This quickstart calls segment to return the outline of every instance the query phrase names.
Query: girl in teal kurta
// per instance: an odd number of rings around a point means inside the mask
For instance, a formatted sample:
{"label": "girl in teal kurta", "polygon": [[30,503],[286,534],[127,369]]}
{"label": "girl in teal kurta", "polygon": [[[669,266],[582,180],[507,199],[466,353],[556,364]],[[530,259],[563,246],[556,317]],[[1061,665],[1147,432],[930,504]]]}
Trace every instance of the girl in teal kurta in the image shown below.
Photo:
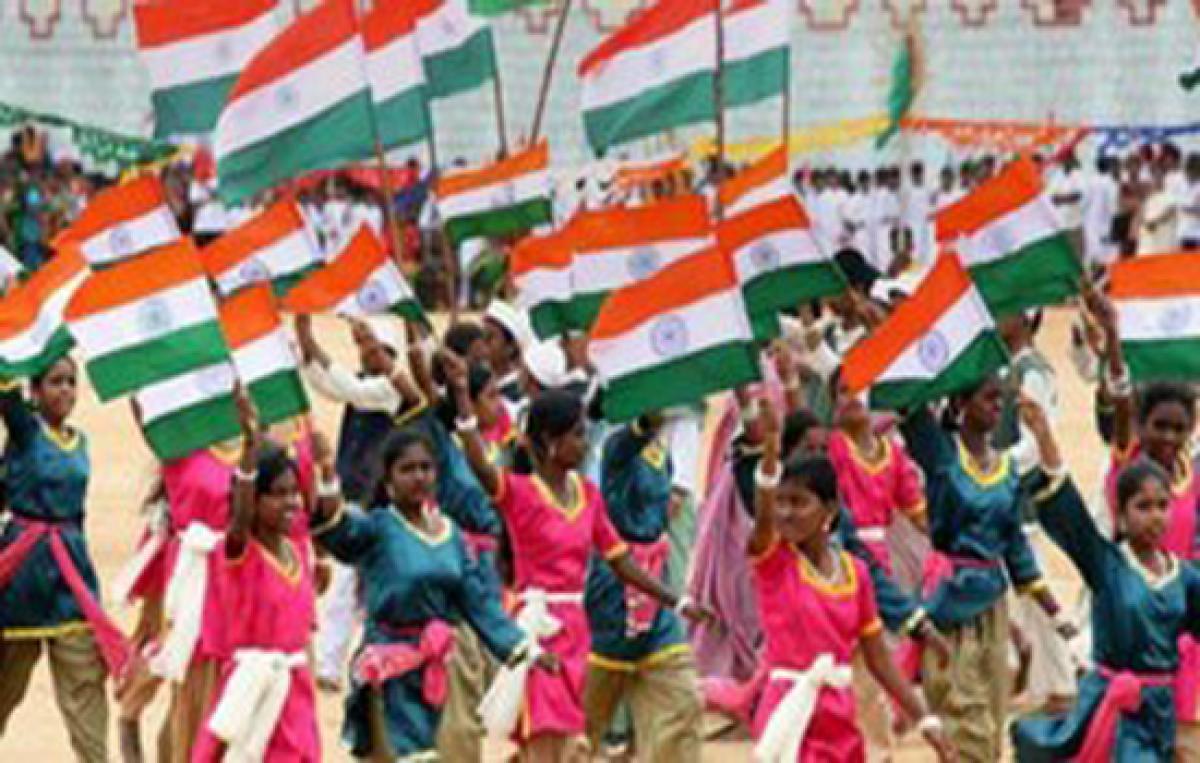
{"label": "girl in teal kurta", "polygon": [[[402,430],[393,435],[383,449],[381,479],[369,511],[344,510],[317,523],[312,535],[340,561],[355,566],[365,589],[367,616],[363,646],[356,658],[351,693],[347,701],[343,737],[355,756],[394,760],[397,756],[432,755],[445,691],[445,664],[452,642],[451,627],[465,620],[478,634],[488,650],[504,661],[519,659],[527,652],[523,632],[504,614],[498,597],[468,553],[461,532],[434,504],[436,477],[432,445],[414,430]],[[377,686],[383,707],[372,710],[371,684]]]}
{"label": "girl in teal kurta", "polygon": [[1084,763],[1095,761],[1171,761],[1174,754],[1176,717],[1173,675],[1179,665],[1178,637],[1183,633],[1200,634],[1200,572],[1160,548],[1170,505],[1170,479],[1163,469],[1150,461],[1137,462],[1120,473],[1116,488],[1120,529],[1117,543],[1100,534],[1074,483],[1068,478],[1044,418],[1036,410],[1025,414],[1039,440],[1045,472],[1040,478],[1035,499],[1039,519],[1051,537],[1072,560],[1092,593],[1093,663],[1097,666],[1080,681],[1078,703],[1066,716],[1033,715],[1014,724],[1012,734],[1018,761],[1078,760]]}

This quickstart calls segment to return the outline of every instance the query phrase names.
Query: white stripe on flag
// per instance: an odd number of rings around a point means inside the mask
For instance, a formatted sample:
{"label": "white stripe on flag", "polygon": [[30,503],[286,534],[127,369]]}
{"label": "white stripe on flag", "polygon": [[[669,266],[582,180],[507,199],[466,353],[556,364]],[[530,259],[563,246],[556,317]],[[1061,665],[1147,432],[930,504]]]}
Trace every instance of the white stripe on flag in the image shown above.
{"label": "white stripe on flag", "polygon": [[634,98],[649,90],[699,72],[715,70],[716,57],[714,16],[708,14],[669,36],[640,47],[621,52],[584,76],[582,80],[582,109],[593,110]]}
{"label": "white stripe on flag", "polygon": [[148,69],[153,89],[159,90],[226,77],[240,72],[251,57],[276,35],[279,26],[273,13],[268,12],[239,28],[229,29],[177,42],[140,50],[140,56]]}
{"label": "white stripe on flag", "polygon": [[687,256],[698,253],[712,245],[710,237],[648,243],[635,247],[588,252],[577,256],[572,267],[572,276],[575,293],[586,294],[607,291],[643,280],[669,265]]}
{"label": "white stripe on flag", "polygon": [[550,193],[550,175],[545,170],[518,176],[508,181],[493,184],[476,189],[450,195],[438,200],[438,207],[443,219],[449,219],[507,208],[541,197],[548,197]]}
{"label": "white stripe on flag", "polygon": [[123,305],[84,317],[70,324],[70,330],[92,359],[152,341],[163,336],[194,326],[217,320],[213,298],[205,279],[195,279]]}
{"label": "white stripe on flag", "polygon": [[[519,306],[528,308],[545,301],[568,301],[572,295],[572,281],[569,267],[559,270],[543,269],[530,271],[516,279],[518,291],[517,302]],[[535,298],[536,302],[528,301]]]}
{"label": "white stripe on flag", "polygon": [[1121,341],[1145,341],[1200,338],[1200,295],[1161,298],[1120,299],[1115,302],[1118,314]]}
{"label": "white stripe on flag", "polygon": [[281,371],[294,370],[297,366],[285,333],[279,328],[234,350],[233,357],[239,375],[245,384],[249,384]]}
{"label": "white stripe on flag", "polygon": [[790,46],[790,38],[786,6],[782,8],[778,6],[780,0],[770,0],[766,4],[748,11],[724,15],[724,61],[729,62],[745,60],[769,51]]}
{"label": "white stripe on flag", "polygon": [[825,258],[809,231],[798,229],[776,231],[761,237],[736,250],[734,254],[734,261],[740,283],[744,284],[763,274],[800,265],[824,262]]}
{"label": "white stripe on flag", "polygon": [[233,394],[236,377],[232,366],[227,362],[223,362],[176,376],[146,387],[137,393],[136,398],[140,407],[143,424],[148,425],[159,419],[205,401]]}
{"label": "white stripe on flag", "polygon": [[439,8],[417,22],[418,43],[420,52],[423,57],[432,57],[460,47],[487,25],[483,21],[470,15],[462,0],[445,0]]}
{"label": "white stripe on flag", "polygon": [[82,242],[81,248],[86,259],[93,265],[104,265],[113,263],[151,248],[163,245],[177,240],[181,235],[174,217],[166,207],[160,206],[136,218],[116,223]]}
{"label": "white stripe on flag", "polygon": [[1061,224],[1056,211],[1044,195],[987,224],[973,234],[958,241],[956,247],[966,267],[971,268],[994,261],[1015,253],[1029,245],[1050,237],[1060,232]]}
{"label": "white stripe on flag", "polygon": [[757,186],[738,199],[725,210],[726,218],[731,217],[759,206],[794,195],[787,180],[778,178],[763,185]]}
{"label": "white stripe on flag", "polygon": [[319,263],[319,253],[307,230],[298,229],[261,249],[237,265],[221,273],[216,280],[221,293],[226,296],[247,285],[297,273],[305,268]]}
{"label": "white stripe on flag", "polygon": [[347,316],[359,316],[386,312],[399,303],[414,298],[411,291],[395,269],[394,263],[386,263],[371,273],[357,291],[343,298],[333,309],[336,314]]}
{"label": "white stripe on flag", "polygon": [[35,358],[44,351],[50,339],[64,326],[63,315],[66,305],[89,275],[85,269],[53,292],[39,308],[35,321],[26,328],[7,338],[0,340],[0,357],[10,363],[19,363]]}
{"label": "white stripe on flag", "polygon": [[930,331],[906,349],[896,360],[877,380],[877,384],[914,380],[934,379],[949,367],[975,339],[994,326],[976,289],[971,288],[938,319]]}
{"label": "white stripe on flag", "polygon": [[397,38],[383,47],[369,52],[366,58],[368,76],[370,81],[373,97],[376,102],[384,102],[402,93],[409,91],[425,83],[419,55],[416,48],[414,36],[410,35]]}

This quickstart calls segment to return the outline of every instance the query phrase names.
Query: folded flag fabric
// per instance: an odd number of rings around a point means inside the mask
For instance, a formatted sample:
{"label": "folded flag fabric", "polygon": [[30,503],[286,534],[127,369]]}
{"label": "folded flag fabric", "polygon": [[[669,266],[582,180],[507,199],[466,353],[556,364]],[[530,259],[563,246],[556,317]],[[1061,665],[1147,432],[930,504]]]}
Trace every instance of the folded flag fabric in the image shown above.
{"label": "folded flag fabric", "polygon": [[699,401],[711,394],[759,379],[759,366],[739,284],[724,254],[714,247],[669,266],[649,278],[614,292],[601,310],[592,330],[587,352],[603,384],[602,407],[608,421],[626,421],[646,412]]}
{"label": "folded flag fabric", "polygon": [[265,285],[258,285],[244,290],[221,303],[219,308],[221,324],[238,377],[254,403],[261,421],[268,424],[286,420],[309,411],[309,404],[299,372],[297,362],[270,288]]}
{"label": "folded flag fabric", "polygon": [[771,151],[730,179],[721,183],[718,196],[726,216],[732,216],[767,203],[786,198],[796,198],[789,174],[789,160],[785,146],[779,146]]}
{"label": "folded flag fabric", "polygon": [[711,222],[705,198],[698,195],[686,195],[636,208],[617,208],[584,212],[576,216],[567,228],[574,253],[572,268],[573,297],[569,314],[572,328],[583,332],[590,328],[602,304],[610,292],[648,278],[672,263],[710,247],[713,242]]}
{"label": "folded flag fabric", "polygon": [[102,268],[157,247],[176,241],[181,235],[175,218],[168,204],[165,191],[159,179],[153,175],[142,175],[135,180],[103,190],[92,197],[78,219],[57,238],[56,243],[75,243],[91,267]]}
{"label": "folded flag fabric", "polygon": [[329,312],[351,317],[391,313],[409,320],[428,322],[414,293],[396,265],[388,256],[383,244],[369,226],[363,224],[342,253],[329,264],[309,275],[285,296],[282,302],[282,309],[297,314]]}
{"label": "folded flag fabric", "polygon": [[743,290],[755,337],[760,342],[780,335],[779,311],[796,307],[803,303],[841,293],[845,287],[844,279],[834,262],[822,251],[813,235],[809,218],[798,200],[794,197],[777,199],[729,218],[718,225],[717,235],[720,248],[729,258]]}
{"label": "folded flag fabric", "polygon": [[189,0],[185,2],[151,0],[133,4],[133,16],[139,54],[149,73],[156,137],[206,134],[213,129],[229,92],[243,67],[277,33],[276,0]]}
{"label": "folded flag fabric", "polygon": [[313,10],[298,18],[252,58],[232,89],[217,124],[213,140],[220,194],[230,204],[242,201],[283,181],[314,170],[333,168],[375,155],[371,91],[367,79],[363,44],[352,0],[325,0]]}
{"label": "folded flag fabric", "polygon": [[562,335],[570,326],[570,308],[573,296],[571,271],[573,259],[569,229],[540,236],[529,236],[517,244],[513,251],[510,272],[517,291],[517,305],[528,313],[534,333],[543,340]]}
{"label": "folded flag fabric", "polygon": [[237,375],[230,361],[219,361],[165,379],[147,386],[135,394],[138,416],[145,439],[156,457],[162,461],[171,461],[239,435],[240,427],[234,394]]}
{"label": "folded flag fabric", "polygon": [[231,230],[204,248],[201,254],[204,266],[222,296],[228,296],[245,287],[260,283],[271,283],[278,293],[285,293],[301,279],[323,263],[320,249],[298,204],[293,199],[286,199],[275,204],[257,216]]}
{"label": "folded flag fabric", "polygon": [[98,397],[105,402],[155,383],[228,359],[228,354],[218,321],[216,305],[197,251],[190,239],[182,239],[169,246],[94,274],[81,286],[69,303],[65,315],[69,330],[87,357],[87,369]]}
{"label": "folded flag fabric", "polygon": [[470,238],[487,237],[505,237],[526,233],[535,228],[553,221],[553,208],[550,199],[551,186],[548,145],[544,140],[536,145],[489,166],[447,174],[438,180],[435,191],[439,212],[447,234],[456,245]]}
{"label": "folded flag fabric", "polygon": [[1123,260],[1114,265],[1110,273],[1110,296],[1118,313],[1118,322],[1122,351],[1133,379],[1139,382],[1162,380],[1194,381],[1200,378],[1200,285],[1195,277],[1200,271],[1200,253],[1181,253]]}
{"label": "folded flag fabric", "polygon": [[443,98],[475,89],[494,77],[497,66],[491,29],[485,21],[470,14],[465,0],[414,0],[411,6],[417,17],[418,45],[431,98]]}
{"label": "folded flag fabric", "polygon": [[875,408],[901,410],[942,398],[972,387],[1000,369],[1008,360],[991,315],[979,292],[960,262],[955,257],[941,257],[913,295],[907,299],[869,336],[850,349],[843,364],[842,377],[852,395],[870,389],[870,405]]}
{"label": "folded flag fabric", "polygon": [[1022,158],[1008,165],[995,177],[979,186],[975,191],[937,214],[935,224],[939,243],[951,243],[970,273],[989,308],[997,317],[1004,317],[1035,307],[1058,303],[1078,292],[1081,264],[1062,228],[1058,215],[1045,191],[1043,181],[1037,167],[1030,158]]}
{"label": "folded flag fabric", "polygon": [[430,133],[428,94],[416,33],[417,18],[409,2],[402,0],[379,0],[362,23],[367,69],[380,140],[385,149],[396,148],[426,139]]}
{"label": "folded flag fabric", "polygon": [[63,316],[67,304],[89,275],[89,268],[76,247],[65,247],[58,252],[26,281],[0,298],[0,376],[9,378],[34,376],[46,370],[74,346],[74,342],[66,327]]}

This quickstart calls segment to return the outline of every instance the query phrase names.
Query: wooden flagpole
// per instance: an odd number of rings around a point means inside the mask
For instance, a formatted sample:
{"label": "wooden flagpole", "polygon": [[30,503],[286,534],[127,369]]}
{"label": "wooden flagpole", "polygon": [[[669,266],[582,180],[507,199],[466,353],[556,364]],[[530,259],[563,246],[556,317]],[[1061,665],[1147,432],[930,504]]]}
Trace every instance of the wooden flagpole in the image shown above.
{"label": "wooden flagpole", "polygon": [[[449,241],[439,212],[437,229],[438,235],[438,244],[446,276],[446,284],[445,295],[452,325],[458,319],[458,265],[454,250]],[[437,142],[430,104],[426,101],[427,119],[429,130],[427,145],[428,147],[431,173],[434,178],[440,177],[442,170],[439,162]],[[433,187],[427,190],[426,203],[433,203]]]}
{"label": "wooden flagpole", "polygon": [[572,0],[564,0],[562,6],[545,64],[529,140],[530,145],[536,145],[539,136],[545,109],[547,102],[554,69],[563,39],[568,18],[572,5]]}
{"label": "wooden flagpole", "polygon": [[722,0],[715,0],[715,15],[716,67],[714,75],[714,102],[716,125],[716,157],[714,170],[715,196],[714,214],[717,222],[721,222],[724,217],[724,206],[721,200],[720,192],[723,181],[725,164],[726,146],[724,107],[723,67],[724,49],[723,10]]}
{"label": "wooden flagpole", "polygon": [[508,145],[502,81],[501,76],[501,69],[498,57],[493,53],[494,60],[493,85],[493,97],[497,131],[498,135],[499,151],[502,156],[508,156]]}

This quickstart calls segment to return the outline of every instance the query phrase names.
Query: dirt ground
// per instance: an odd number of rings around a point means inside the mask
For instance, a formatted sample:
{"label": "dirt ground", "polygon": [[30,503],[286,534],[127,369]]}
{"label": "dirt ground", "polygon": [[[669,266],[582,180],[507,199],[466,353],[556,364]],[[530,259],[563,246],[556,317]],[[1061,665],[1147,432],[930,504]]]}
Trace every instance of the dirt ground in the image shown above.
{"label": "dirt ground", "polygon": [[[143,526],[137,509],[150,479],[153,463],[125,403],[99,404],[89,389],[84,391],[73,422],[88,434],[93,467],[87,527],[91,551],[103,581],[110,581],[130,554]],[[1100,445],[1091,422],[1091,394],[1071,368],[1067,353],[1070,312],[1060,311],[1049,315],[1039,342],[1059,372],[1061,415],[1059,433],[1074,471],[1084,486],[1094,486],[1102,460]],[[0,761],[37,761],[41,763],[67,763],[73,759],[54,700],[44,660],[36,671],[28,695],[11,720],[7,736],[0,740]],[[321,702],[321,723],[326,761],[341,761],[350,759],[337,744],[341,699],[324,696]],[[1055,548],[1044,548],[1048,571],[1055,588],[1071,603],[1079,580]],[[334,355],[349,362],[354,358],[347,331],[334,319],[318,321],[318,332]],[[748,744],[727,743],[706,745],[705,761],[741,761],[750,759]],[[143,723],[143,734],[148,751],[153,749],[152,742],[164,710],[165,697],[161,695]],[[333,435],[336,431],[338,413],[333,406],[314,400],[316,424]],[[918,739],[910,736],[897,759],[901,761],[921,761],[933,759]],[[110,737],[111,759],[118,760],[115,733]],[[131,627],[133,612],[121,613],[121,622]],[[115,706],[110,714],[115,725]]]}

